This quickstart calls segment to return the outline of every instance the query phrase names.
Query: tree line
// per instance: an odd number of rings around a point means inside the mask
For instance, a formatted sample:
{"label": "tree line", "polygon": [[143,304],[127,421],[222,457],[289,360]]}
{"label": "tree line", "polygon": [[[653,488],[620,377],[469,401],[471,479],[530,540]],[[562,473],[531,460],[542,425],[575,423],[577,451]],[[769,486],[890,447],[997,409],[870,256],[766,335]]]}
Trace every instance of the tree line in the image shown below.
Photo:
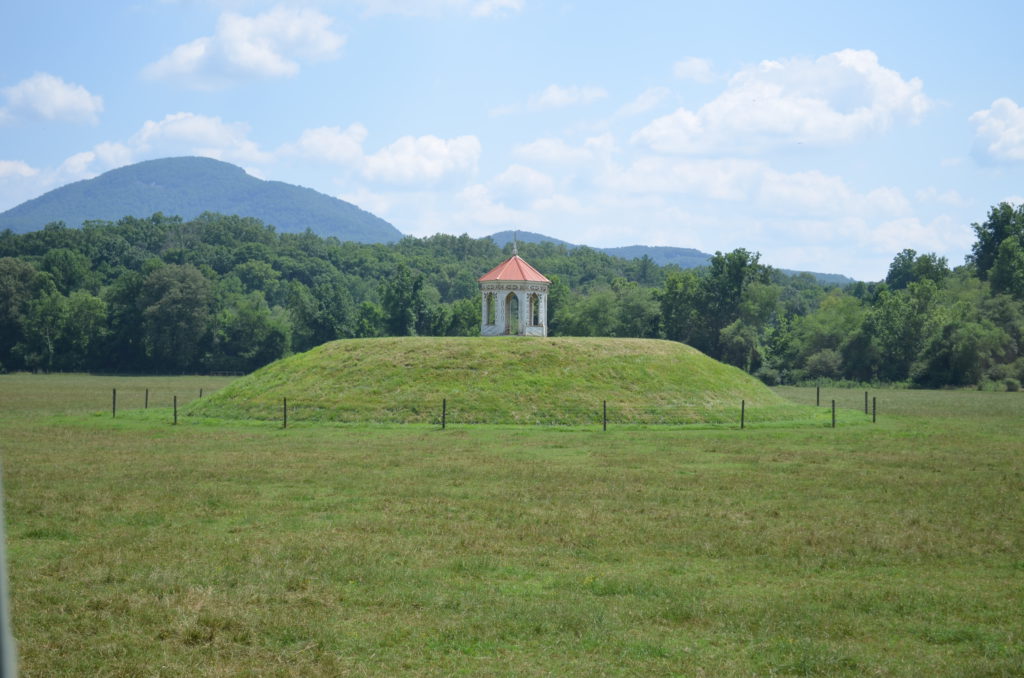
{"label": "tree line", "polygon": [[[27,234],[0,233],[0,370],[161,372],[248,372],[277,359],[338,338],[414,335],[475,335],[479,333],[480,305],[476,279],[511,253],[490,240],[448,235],[405,239],[393,244],[360,244],[304,233],[281,233],[255,219],[206,213],[191,221],[159,214],[146,218],[126,217],[116,222],[87,222],[77,230],[56,222]],[[762,264],[759,255],[743,249],[713,255],[708,266],[690,270],[656,264],[648,257],[626,260],[583,247],[570,249],[550,243],[520,243],[521,254],[550,278],[549,325],[551,335],[663,338],[688,343],[715,358],[734,364],[771,384],[830,380],[1017,389],[1024,376],[1024,206],[993,206],[984,222],[972,224],[976,239],[966,262],[952,269],[944,258],[907,249],[895,256],[884,281],[839,286],[820,284],[811,274],[789,275]]]}

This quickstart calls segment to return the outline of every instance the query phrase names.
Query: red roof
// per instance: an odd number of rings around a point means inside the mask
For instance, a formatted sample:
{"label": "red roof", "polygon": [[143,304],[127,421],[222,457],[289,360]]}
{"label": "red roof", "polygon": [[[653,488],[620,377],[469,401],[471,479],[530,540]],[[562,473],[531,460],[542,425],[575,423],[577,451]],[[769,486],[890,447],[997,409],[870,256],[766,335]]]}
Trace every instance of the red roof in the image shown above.
{"label": "red roof", "polygon": [[550,283],[551,281],[516,254],[508,259],[478,279],[478,282],[495,281],[521,281]]}

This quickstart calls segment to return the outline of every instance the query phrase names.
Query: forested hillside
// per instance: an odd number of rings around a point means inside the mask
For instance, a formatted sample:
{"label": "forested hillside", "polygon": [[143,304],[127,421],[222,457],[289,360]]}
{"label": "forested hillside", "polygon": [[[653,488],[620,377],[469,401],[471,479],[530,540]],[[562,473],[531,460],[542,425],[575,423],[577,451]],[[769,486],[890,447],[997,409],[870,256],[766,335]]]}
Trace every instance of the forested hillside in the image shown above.
{"label": "forested hillside", "polygon": [[[139,372],[246,371],[336,338],[412,335],[476,335],[480,329],[477,278],[510,253],[487,238],[439,235],[384,244],[360,244],[304,233],[280,233],[256,219],[206,213],[191,221],[161,215],[88,223],[76,230],[55,223],[31,233],[0,232],[0,364],[4,370],[113,370]],[[550,328],[553,335],[667,338],[686,343],[773,383],[823,379],[1017,389],[1024,372],[1024,208],[1000,203],[974,228],[976,241],[968,261],[952,270],[944,258],[905,250],[894,258],[885,282],[823,285],[809,274],[791,276],[761,264],[758,255],[742,249],[713,255],[707,267],[692,269],[658,265],[648,257],[626,260],[587,248],[545,243],[519,243],[520,254],[551,279]]]}
{"label": "forested hillside", "polygon": [[74,228],[89,220],[115,220],[127,215],[143,217],[159,212],[192,219],[207,211],[255,217],[283,232],[300,232],[310,228],[318,233],[358,242],[394,242],[403,235],[390,223],[349,203],[307,188],[276,181],[266,181],[249,175],[241,167],[205,157],[177,157],[145,161],[109,171],[95,178],[67,184],[0,214],[0,229],[8,228],[15,232],[35,231],[48,223],[61,221]]}

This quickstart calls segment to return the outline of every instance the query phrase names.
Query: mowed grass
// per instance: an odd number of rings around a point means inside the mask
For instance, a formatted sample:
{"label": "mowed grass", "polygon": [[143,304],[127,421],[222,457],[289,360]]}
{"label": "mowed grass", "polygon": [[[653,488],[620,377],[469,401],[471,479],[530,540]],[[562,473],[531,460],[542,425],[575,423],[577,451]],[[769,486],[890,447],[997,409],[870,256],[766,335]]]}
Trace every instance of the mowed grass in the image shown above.
{"label": "mowed grass", "polygon": [[[1024,676],[1024,464],[1018,427],[1024,395],[1012,393],[935,392],[879,392],[880,423],[824,428],[713,430],[468,426],[337,426],[306,423],[284,430],[271,423],[220,423],[189,418],[171,427],[167,408],[110,418],[108,382],[86,377],[0,377],[0,417],[14,626],[25,676],[647,676]],[[189,379],[179,391],[197,391],[201,384]],[[76,404],[73,393],[103,401]],[[807,401],[808,390],[782,393]]]}
{"label": "mowed grass", "polygon": [[285,398],[292,421],[405,423],[437,423],[441,420],[442,401],[447,401],[448,420],[461,423],[586,425],[603,422],[605,403],[611,421],[650,424],[739,424],[741,403],[746,402],[752,422],[792,421],[810,418],[813,413],[774,394],[758,380],[736,368],[711,359],[690,347],[676,342],[635,339],[586,338],[466,337],[397,337],[335,341],[271,364],[231,385],[216,396],[193,404],[187,411],[190,416],[236,419],[281,420]]}

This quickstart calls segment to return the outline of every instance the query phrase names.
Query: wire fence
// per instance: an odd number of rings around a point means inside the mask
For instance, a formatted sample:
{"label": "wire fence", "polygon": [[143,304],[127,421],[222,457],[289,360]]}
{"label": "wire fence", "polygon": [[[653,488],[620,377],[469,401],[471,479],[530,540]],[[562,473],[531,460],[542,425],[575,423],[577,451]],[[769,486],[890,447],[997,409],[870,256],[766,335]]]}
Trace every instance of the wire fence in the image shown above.
{"label": "wire fence", "polygon": [[[264,398],[254,408],[251,404],[244,409],[219,408],[213,418],[278,422],[284,427],[301,423],[356,424],[427,424],[445,429],[453,426],[486,425],[560,426],[571,427],[656,426],[719,428],[745,428],[751,426],[815,425],[834,428],[842,424],[877,421],[878,402],[868,391],[856,392],[848,389],[823,396],[821,389],[807,389],[797,402],[769,403],[739,399],[733,403],[721,400],[664,402],[646,401],[642,398],[625,402],[599,399],[569,399],[544,406],[502,407],[493,402],[483,403],[471,397],[439,398],[427,400],[395,399],[369,409],[358,397],[327,399],[298,397]],[[203,412],[186,412],[192,403],[219,390],[219,384],[186,390],[135,386],[111,389],[110,410],[113,417],[130,410],[169,409],[171,422],[176,424],[183,415],[204,417]]]}
{"label": "wire fence", "polygon": [[[743,429],[752,426],[814,426],[829,427],[877,420],[877,400],[864,392],[863,399],[846,397],[839,405],[835,399],[823,399],[819,391],[814,407],[789,401],[780,404],[757,401],[655,402],[643,401],[575,400],[539,406],[496,408],[493,403],[482,403],[466,397],[410,401],[398,399],[369,410],[356,398],[335,400],[283,397],[278,399],[264,398],[257,405],[232,410],[230,405],[218,408],[211,418],[278,422],[284,428],[302,423],[333,424],[424,424],[446,429],[453,426],[504,425],[581,427],[658,426]],[[116,419],[119,411],[170,408],[170,421],[176,425],[182,416],[205,417],[202,407],[192,412],[188,406],[217,389],[201,387],[187,392],[136,388],[111,390],[110,413]]]}

